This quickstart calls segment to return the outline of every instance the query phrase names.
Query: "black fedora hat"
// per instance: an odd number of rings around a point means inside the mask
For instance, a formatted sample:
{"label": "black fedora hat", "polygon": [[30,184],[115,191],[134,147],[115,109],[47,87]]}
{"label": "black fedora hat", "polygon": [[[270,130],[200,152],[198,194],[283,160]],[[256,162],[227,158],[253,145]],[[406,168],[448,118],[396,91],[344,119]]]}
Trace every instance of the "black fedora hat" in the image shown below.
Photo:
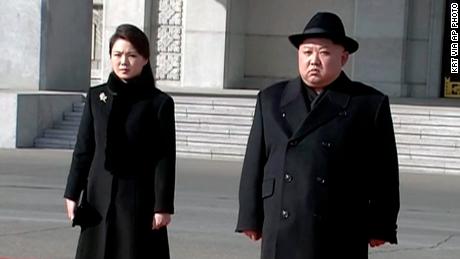
{"label": "black fedora hat", "polygon": [[314,15],[305,27],[303,32],[299,34],[294,34],[289,36],[290,42],[297,48],[305,39],[317,37],[322,38],[326,38],[331,39],[335,43],[342,45],[349,53],[353,53],[358,49],[359,45],[355,40],[351,38],[346,36],[343,24],[340,18],[335,14],[327,12],[319,12]]}

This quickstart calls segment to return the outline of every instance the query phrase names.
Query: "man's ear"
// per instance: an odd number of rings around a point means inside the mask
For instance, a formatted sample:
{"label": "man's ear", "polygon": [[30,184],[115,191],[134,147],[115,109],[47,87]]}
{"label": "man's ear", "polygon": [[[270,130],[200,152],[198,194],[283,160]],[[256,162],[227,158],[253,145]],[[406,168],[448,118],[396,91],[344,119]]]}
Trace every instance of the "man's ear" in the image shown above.
{"label": "man's ear", "polygon": [[344,50],[341,57],[341,63],[343,67],[347,62],[349,57],[349,52],[345,50]]}

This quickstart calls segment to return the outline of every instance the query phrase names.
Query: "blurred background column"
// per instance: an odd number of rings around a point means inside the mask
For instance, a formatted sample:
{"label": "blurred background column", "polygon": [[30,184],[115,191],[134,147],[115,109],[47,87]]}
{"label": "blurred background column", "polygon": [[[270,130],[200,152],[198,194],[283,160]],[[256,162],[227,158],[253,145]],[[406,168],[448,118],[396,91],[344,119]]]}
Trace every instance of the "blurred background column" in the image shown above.
{"label": "blurred background column", "polygon": [[92,0],[17,0],[2,2],[2,7],[0,11],[0,32],[2,36],[0,47],[4,52],[0,57],[0,89],[31,90],[80,91],[89,87],[90,63],[91,20]]}

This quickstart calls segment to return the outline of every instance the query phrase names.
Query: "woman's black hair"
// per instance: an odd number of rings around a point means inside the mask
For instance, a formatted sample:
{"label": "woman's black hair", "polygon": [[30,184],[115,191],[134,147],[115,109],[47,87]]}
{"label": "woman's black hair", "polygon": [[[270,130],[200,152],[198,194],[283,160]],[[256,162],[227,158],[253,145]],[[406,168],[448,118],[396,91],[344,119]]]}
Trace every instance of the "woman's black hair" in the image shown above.
{"label": "woman's black hair", "polygon": [[[111,36],[109,44],[109,55],[111,55],[113,46],[118,39],[122,39],[127,41],[131,43],[138,53],[143,57],[148,60],[150,59],[150,52],[149,41],[145,33],[137,27],[133,25],[129,24],[123,24],[118,26],[114,34]],[[150,64],[149,60],[146,65],[142,68],[141,76],[143,76],[145,80],[149,81],[151,85],[155,86],[155,82],[152,70]]]}
{"label": "woman's black hair", "polygon": [[139,54],[146,59],[150,59],[150,51],[149,42],[147,37],[144,32],[135,26],[130,24],[123,24],[118,26],[114,34],[111,36],[109,44],[109,53],[111,56],[113,44],[119,39],[122,39],[130,42]]}

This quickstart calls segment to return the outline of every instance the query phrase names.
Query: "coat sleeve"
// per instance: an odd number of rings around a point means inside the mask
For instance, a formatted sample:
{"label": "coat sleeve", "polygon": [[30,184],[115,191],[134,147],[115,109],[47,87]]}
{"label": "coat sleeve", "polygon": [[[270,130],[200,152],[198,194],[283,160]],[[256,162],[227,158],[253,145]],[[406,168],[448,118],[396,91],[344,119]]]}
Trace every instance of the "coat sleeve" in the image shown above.
{"label": "coat sleeve", "polygon": [[263,117],[261,100],[259,92],[257,99],[253,122],[248,140],[242,171],[239,188],[239,212],[236,232],[241,232],[245,230],[249,230],[262,231],[263,219],[264,221],[262,198],[262,190],[263,170],[266,160],[267,160],[264,136]]}
{"label": "coat sleeve", "polygon": [[175,180],[175,163],[176,159],[175,132],[174,102],[172,98],[168,96],[160,107],[158,112],[159,124],[160,129],[159,130],[160,140],[162,149],[159,155],[158,161],[155,170],[155,184],[154,188],[155,192],[155,200],[154,211],[164,213],[174,213],[174,202]]}
{"label": "coat sleeve", "polygon": [[374,173],[371,179],[369,207],[370,214],[368,219],[369,225],[369,238],[383,240],[395,244],[397,243],[397,237],[396,233],[397,229],[397,218],[400,206],[399,187],[399,177],[398,160],[394,132],[389,103],[387,95],[381,102],[375,117],[375,126],[376,130],[374,150]]}
{"label": "coat sleeve", "polygon": [[87,183],[87,179],[93,158],[95,147],[95,139],[92,113],[91,108],[91,95],[90,90],[88,90],[85,104],[78,132],[76,144],[74,148],[70,169],[67,181],[64,197],[74,201],[78,200],[81,192],[85,187]]}

